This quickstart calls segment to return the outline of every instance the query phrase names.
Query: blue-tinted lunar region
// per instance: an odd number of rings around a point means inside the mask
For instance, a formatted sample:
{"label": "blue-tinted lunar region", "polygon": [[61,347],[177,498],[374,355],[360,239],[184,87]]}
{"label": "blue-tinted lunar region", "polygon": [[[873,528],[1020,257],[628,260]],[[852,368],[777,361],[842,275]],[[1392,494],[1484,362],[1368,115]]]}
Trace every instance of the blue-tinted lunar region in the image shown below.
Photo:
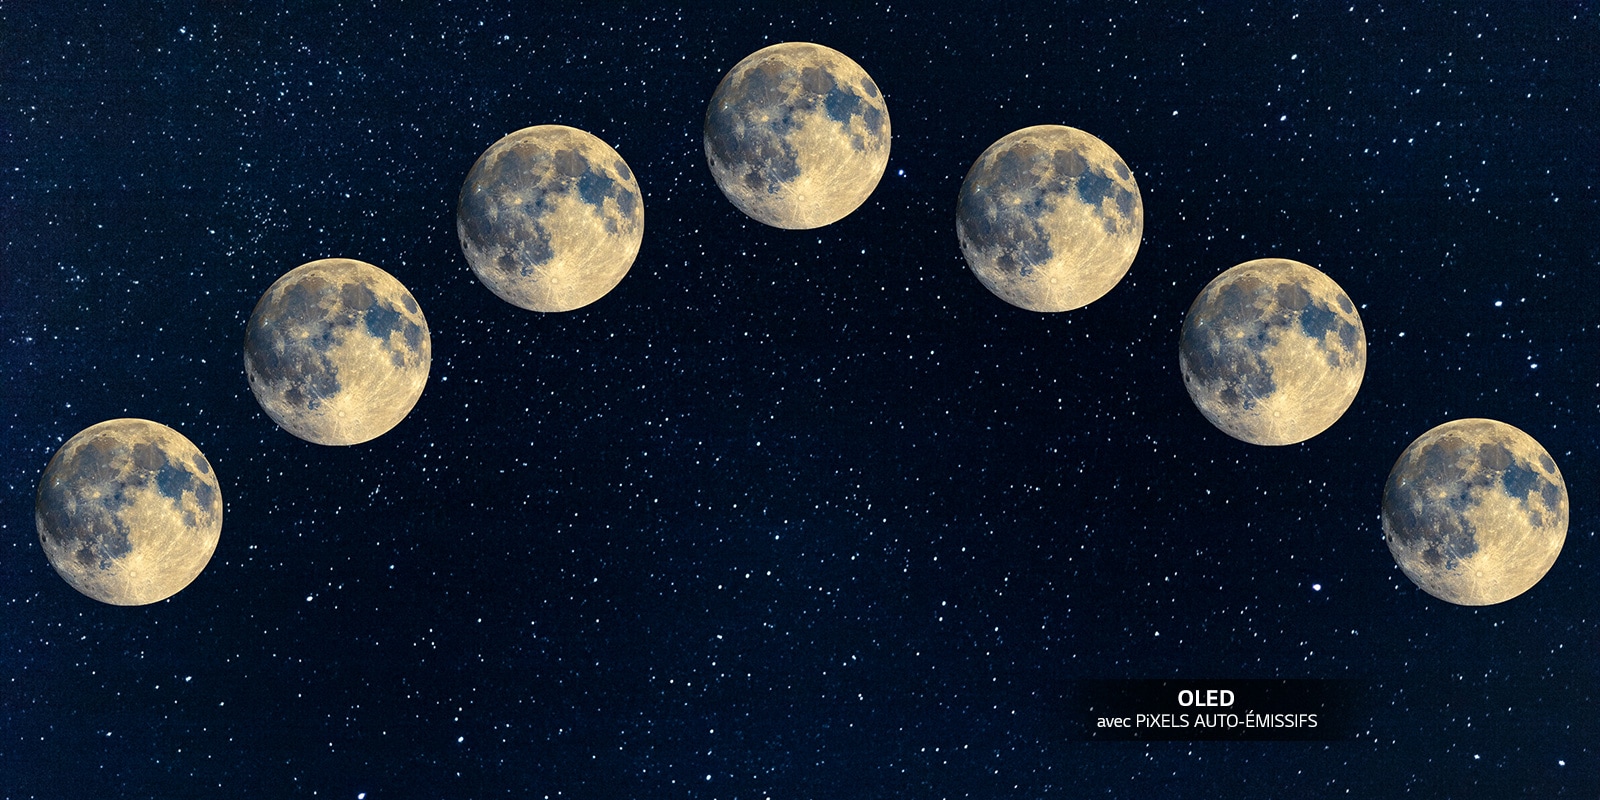
{"label": "blue-tinted lunar region", "polygon": [[972,272],[993,294],[1013,305],[1033,311],[1056,312],[1082,307],[1105,295],[1123,279],[1136,255],[1143,231],[1143,206],[1137,183],[1126,163],[1108,144],[1081,130],[1059,125],[1042,125],[1017,130],[990,145],[971,167],[961,187],[957,210],[957,230],[961,250]]}
{"label": "blue-tinted lunar region", "polygon": [[83,595],[114,605],[145,605],[170,597],[190,584],[210,561],[219,540],[223,509],[219,482],[206,458],[192,442],[171,428],[149,420],[125,418],[98,423],[70,438],[46,466],[36,498],[36,527],[44,553],[58,574]]}
{"label": "blue-tinted lunar region", "polygon": [[640,250],[644,223],[642,196],[633,172],[612,147],[590,133],[563,125],[540,125],[519,130],[498,140],[481,155],[470,170],[458,198],[457,231],[463,253],[478,279],[500,298],[523,309],[547,312],[568,311],[589,305],[610,292],[626,275]]}
{"label": "blue-tinted lunar region", "polygon": [[1534,586],[1551,569],[1563,546],[1569,518],[1569,500],[1564,480],[1551,455],[1531,436],[1509,424],[1489,419],[1462,419],[1448,422],[1423,434],[1405,449],[1390,473],[1383,492],[1381,518],[1390,553],[1405,574],[1421,589],[1440,599],[1459,605],[1489,605],[1512,599]]}
{"label": "blue-tinted lunar region", "polygon": [[704,149],[712,175],[724,195],[741,211],[764,224],[785,229],[809,229],[828,225],[852,213],[872,194],[886,167],[890,150],[890,122],[884,96],[861,66],[832,48],[805,42],[790,42],[765,47],[737,63],[715,89],[704,123]]}

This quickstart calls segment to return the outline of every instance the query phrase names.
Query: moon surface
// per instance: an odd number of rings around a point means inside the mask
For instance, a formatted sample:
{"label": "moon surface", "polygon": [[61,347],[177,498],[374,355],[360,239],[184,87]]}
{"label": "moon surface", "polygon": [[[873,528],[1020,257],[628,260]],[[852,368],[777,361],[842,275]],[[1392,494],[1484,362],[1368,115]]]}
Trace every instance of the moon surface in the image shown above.
{"label": "moon surface", "polygon": [[718,85],[712,97],[704,125],[704,148],[713,177],[724,195],[745,214],[765,224],[784,229],[810,229],[830,224],[850,214],[871,195],[886,168],[890,149],[890,121],[885,101],[876,84],[856,62],[831,48],[812,43],[792,42],[768,46],[739,61]]}
{"label": "moon surface", "polygon": [[259,300],[248,322],[244,352],[250,389],[267,415],[285,430],[302,439],[322,445],[349,445],[369,441],[395,427],[413,409],[426,384],[431,362],[431,340],[427,323],[414,297],[397,279],[375,266],[357,260],[336,258],[308,262],[280,277]]}
{"label": "moon surface", "polygon": [[1021,129],[1001,138],[983,152],[967,173],[960,191],[956,217],[959,243],[967,264],[984,286],[1005,302],[1031,311],[1054,312],[1080,308],[1102,297],[1122,280],[1135,258],[1142,237],[1144,214],[1140,192],[1132,173],[1120,156],[1101,140],[1081,130],[1059,125],[1043,125]]}
{"label": "moon surface", "polygon": [[167,426],[144,419],[116,419],[95,424],[69,439],[52,458],[43,473],[36,499],[35,520],[42,547],[53,569],[78,592],[104,603],[127,606],[150,604],[170,597],[189,585],[210,561],[220,537],[223,507],[218,480],[206,458],[191,441]]}
{"label": "moon surface", "polygon": [[1528,591],[1551,569],[1563,546],[1568,524],[1569,502],[1565,481],[1549,453],[1528,434],[1506,423],[1485,419],[1462,419],[1445,423],[1420,436],[1405,449],[1391,471],[1383,492],[1381,518],[1390,553],[1407,577],[1427,593],[1454,604],[1475,606],[1501,603]]}
{"label": "moon surface", "polygon": [[1331,278],[1304,263],[1271,257],[1242,263],[1214,278],[1195,299],[1184,320],[1179,345],[1180,364],[1185,386],[1195,405],[1210,422],[1229,436],[1257,445],[1283,445],[1306,441],[1327,429],[1343,415],[1356,397],[1364,376],[1367,352],[1363,324],[1351,299]]}
{"label": "moon surface", "polygon": [[465,181],[458,200],[457,232],[464,255],[479,280],[501,299],[524,309],[547,312],[568,311],[588,305],[610,292],[625,276],[639,252],[643,235],[643,203],[637,180],[623,159],[607,143],[584,131],[562,125],[543,125],[521,129],[498,140],[476,160]]}

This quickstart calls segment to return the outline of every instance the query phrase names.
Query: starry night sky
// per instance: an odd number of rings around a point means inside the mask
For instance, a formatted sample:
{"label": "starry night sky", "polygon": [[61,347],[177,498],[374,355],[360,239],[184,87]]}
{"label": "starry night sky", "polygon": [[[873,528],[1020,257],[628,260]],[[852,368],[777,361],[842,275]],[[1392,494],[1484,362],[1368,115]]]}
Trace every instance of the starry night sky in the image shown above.
{"label": "starry night sky", "polygon": [[[329,797],[997,798],[1177,796],[1592,797],[1600,786],[1600,616],[1594,601],[1600,249],[1600,12],[1589,4],[1350,3],[780,4],[660,12],[642,4],[413,4],[405,10],[217,2],[172,15],[125,3],[81,13],[25,1],[0,13],[0,796]],[[1264,449],[1227,438],[1192,407],[1178,371],[1177,334],[1193,296],[1224,268],[1269,255],[1309,262],[1337,281],[1358,305],[1370,345],[1366,382],[1344,419],[1306,444]],[[99,421],[128,415],[167,423],[201,447],[222,480],[225,524],[213,561],[188,589],[151,607],[112,608],[77,594],[50,569],[34,532],[33,499],[43,466],[68,437]],[[1377,516],[1384,478],[1405,445],[1429,428],[1458,417],[1495,417],[1535,436],[1567,477],[1573,515],[1564,552],[1540,585],[1508,604],[1452,607],[1416,589],[1389,557]],[[367,260],[399,278],[419,300],[434,335],[431,381],[411,416],[379,440],[346,449],[311,445],[273,426],[247,389],[241,347],[254,301],[284,271],[324,256]],[[886,95],[895,138],[883,182],[854,215],[811,232],[771,229],[741,215],[713,185],[700,142],[706,104],[723,73],[755,49],[790,39],[828,44],[863,65]],[[998,137],[1031,124],[1068,124],[1104,139],[1133,169],[1147,210],[1143,246],[1125,281],[1086,309],[1043,315],[1007,306],[977,283],[957,248],[953,208],[965,170]],[[594,132],[628,160],[645,195],[645,244],[626,279],[596,304],[560,315],[520,311],[476,282],[455,240],[455,198],[475,157],[506,132],[548,122]],[[1115,678],[1340,678],[1358,685],[1359,725],[1345,742],[1084,742],[1059,698],[1076,681]]]}

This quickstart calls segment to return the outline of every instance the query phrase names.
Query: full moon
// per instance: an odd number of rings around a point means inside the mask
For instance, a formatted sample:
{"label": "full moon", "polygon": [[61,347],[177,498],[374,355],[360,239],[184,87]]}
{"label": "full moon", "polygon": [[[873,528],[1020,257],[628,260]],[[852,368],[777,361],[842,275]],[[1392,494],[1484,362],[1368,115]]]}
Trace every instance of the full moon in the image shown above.
{"label": "full moon", "polygon": [[262,408],[275,423],[301,439],[324,445],[349,445],[369,441],[393,428],[410,413],[424,389],[431,364],[431,340],[425,319],[415,299],[399,281],[374,265],[351,259],[325,259],[304,264],[279,278],[260,299],[248,322],[244,352],[249,386]]}
{"label": "full moon", "polygon": [[960,191],[956,217],[959,243],[967,264],[984,286],[1005,302],[1031,311],[1054,312],[1080,308],[1102,297],[1122,280],[1136,256],[1143,230],[1143,204],[1137,184],[1126,163],[1103,141],[1080,130],[1056,124],[1020,129],[998,140],[982,153],[967,174]]}
{"label": "full moon", "polygon": [[1304,263],[1276,258],[1244,262],[1215,277],[1194,300],[1183,323],[1179,347],[1180,365],[1186,389],[1197,408],[1217,428],[1232,437],[1257,445],[1285,445],[1308,440],[1332,426],[1351,405],[1363,380],[1366,361],[1366,341],[1361,320],[1349,296],[1329,277]]}
{"label": "full moon", "polygon": [[55,571],[78,592],[104,603],[127,606],[149,604],[168,598],[189,585],[208,564],[220,537],[223,507],[218,480],[206,458],[191,441],[167,426],[144,419],[115,419],[93,425],[69,439],[50,460],[43,474],[36,499],[35,520],[42,548]]}
{"label": "full moon", "polygon": [[1563,477],[1547,451],[1528,434],[1506,423],[1485,419],[1462,419],[1445,423],[1423,434],[1405,449],[1389,474],[1382,497],[1381,519],[1390,553],[1407,577],[1429,594],[1453,604],[1475,606],[1504,602],[1529,590],[1550,570],[1563,546],[1568,524],[1569,500]]}
{"label": "full moon", "polygon": [[542,125],[519,130],[495,142],[473,165],[459,194],[456,229],[464,255],[479,280],[501,299],[524,309],[547,312],[567,311],[589,305],[610,292],[625,276],[639,252],[643,234],[643,203],[638,183],[624,160],[607,143],[584,131],[560,125]]}
{"label": "full moon", "polygon": [[857,63],[835,50],[813,43],[792,42],[768,46],[743,59],[724,77],[713,94],[704,125],[704,148],[713,177],[724,195],[742,212],[762,223],[784,229],[811,229],[837,222],[858,208],[875,189],[887,164],[890,148],[890,123],[885,101],[876,84]]}

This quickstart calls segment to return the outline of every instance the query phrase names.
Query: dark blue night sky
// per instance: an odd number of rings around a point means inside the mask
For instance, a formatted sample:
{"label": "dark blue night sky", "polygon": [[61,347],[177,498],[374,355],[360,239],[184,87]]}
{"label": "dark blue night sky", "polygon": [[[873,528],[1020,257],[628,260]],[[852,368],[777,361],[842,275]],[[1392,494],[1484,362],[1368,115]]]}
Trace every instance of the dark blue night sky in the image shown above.
{"label": "dark blue night sky", "polygon": [[[643,4],[415,4],[402,11],[211,2],[170,15],[131,2],[79,13],[27,1],[0,11],[0,798],[114,797],[559,798],[1594,797],[1600,790],[1600,611],[1595,600],[1600,227],[1600,11],[1588,3],[1358,3],[783,4],[659,12]],[[409,418],[379,440],[345,449],[311,445],[277,428],[253,401],[242,365],[245,324],[260,293],[290,268],[324,256],[368,260],[405,283],[428,316],[435,353],[429,385]],[[1357,303],[1370,345],[1366,382],[1345,418],[1310,442],[1273,449],[1239,443],[1209,425],[1185,395],[1176,350],[1185,309],[1211,277],[1240,262],[1275,255],[1317,266]],[[83,427],[127,415],[166,423],[200,446],[222,482],[225,527],[213,561],[188,589],[151,607],[117,608],[82,597],[50,570],[34,530],[33,497],[49,456]],[[808,232],[771,229],[741,215],[715,188],[701,146],[705,107],[722,74],[755,49],[789,39],[827,44],[862,64],[886,96],[894,135],[889,167],[871,199],[844,221]],[[1509,603],[1475,609],[1444,604],[1414,587],[1388,555],[1377,513],[1386,474],[1408,442],[1459,417],[1499,418],[1538,438],[1567,477],[1572,520],[1563,554],[1540,584]],[[1014,309],[987,292],[961,260],[953,214],[965,171],[996,138],[1032,124],[1068,124],[1106,140],[1134,171],[1147,213],[1140,255],[1119,287],[1084,309],[1049,315]],[[624,156],[645,195],[645,244],[623,283],[594,305],[559,315],[518,310],[476,282],[455,240],[455,201],[476,156],[507,132],[549,122],[589,130]],[[1341,678],[1357,686],[1355,733],[1332,742],[1085,742],[1060,697],[1076,682],[1117,678]]]}

